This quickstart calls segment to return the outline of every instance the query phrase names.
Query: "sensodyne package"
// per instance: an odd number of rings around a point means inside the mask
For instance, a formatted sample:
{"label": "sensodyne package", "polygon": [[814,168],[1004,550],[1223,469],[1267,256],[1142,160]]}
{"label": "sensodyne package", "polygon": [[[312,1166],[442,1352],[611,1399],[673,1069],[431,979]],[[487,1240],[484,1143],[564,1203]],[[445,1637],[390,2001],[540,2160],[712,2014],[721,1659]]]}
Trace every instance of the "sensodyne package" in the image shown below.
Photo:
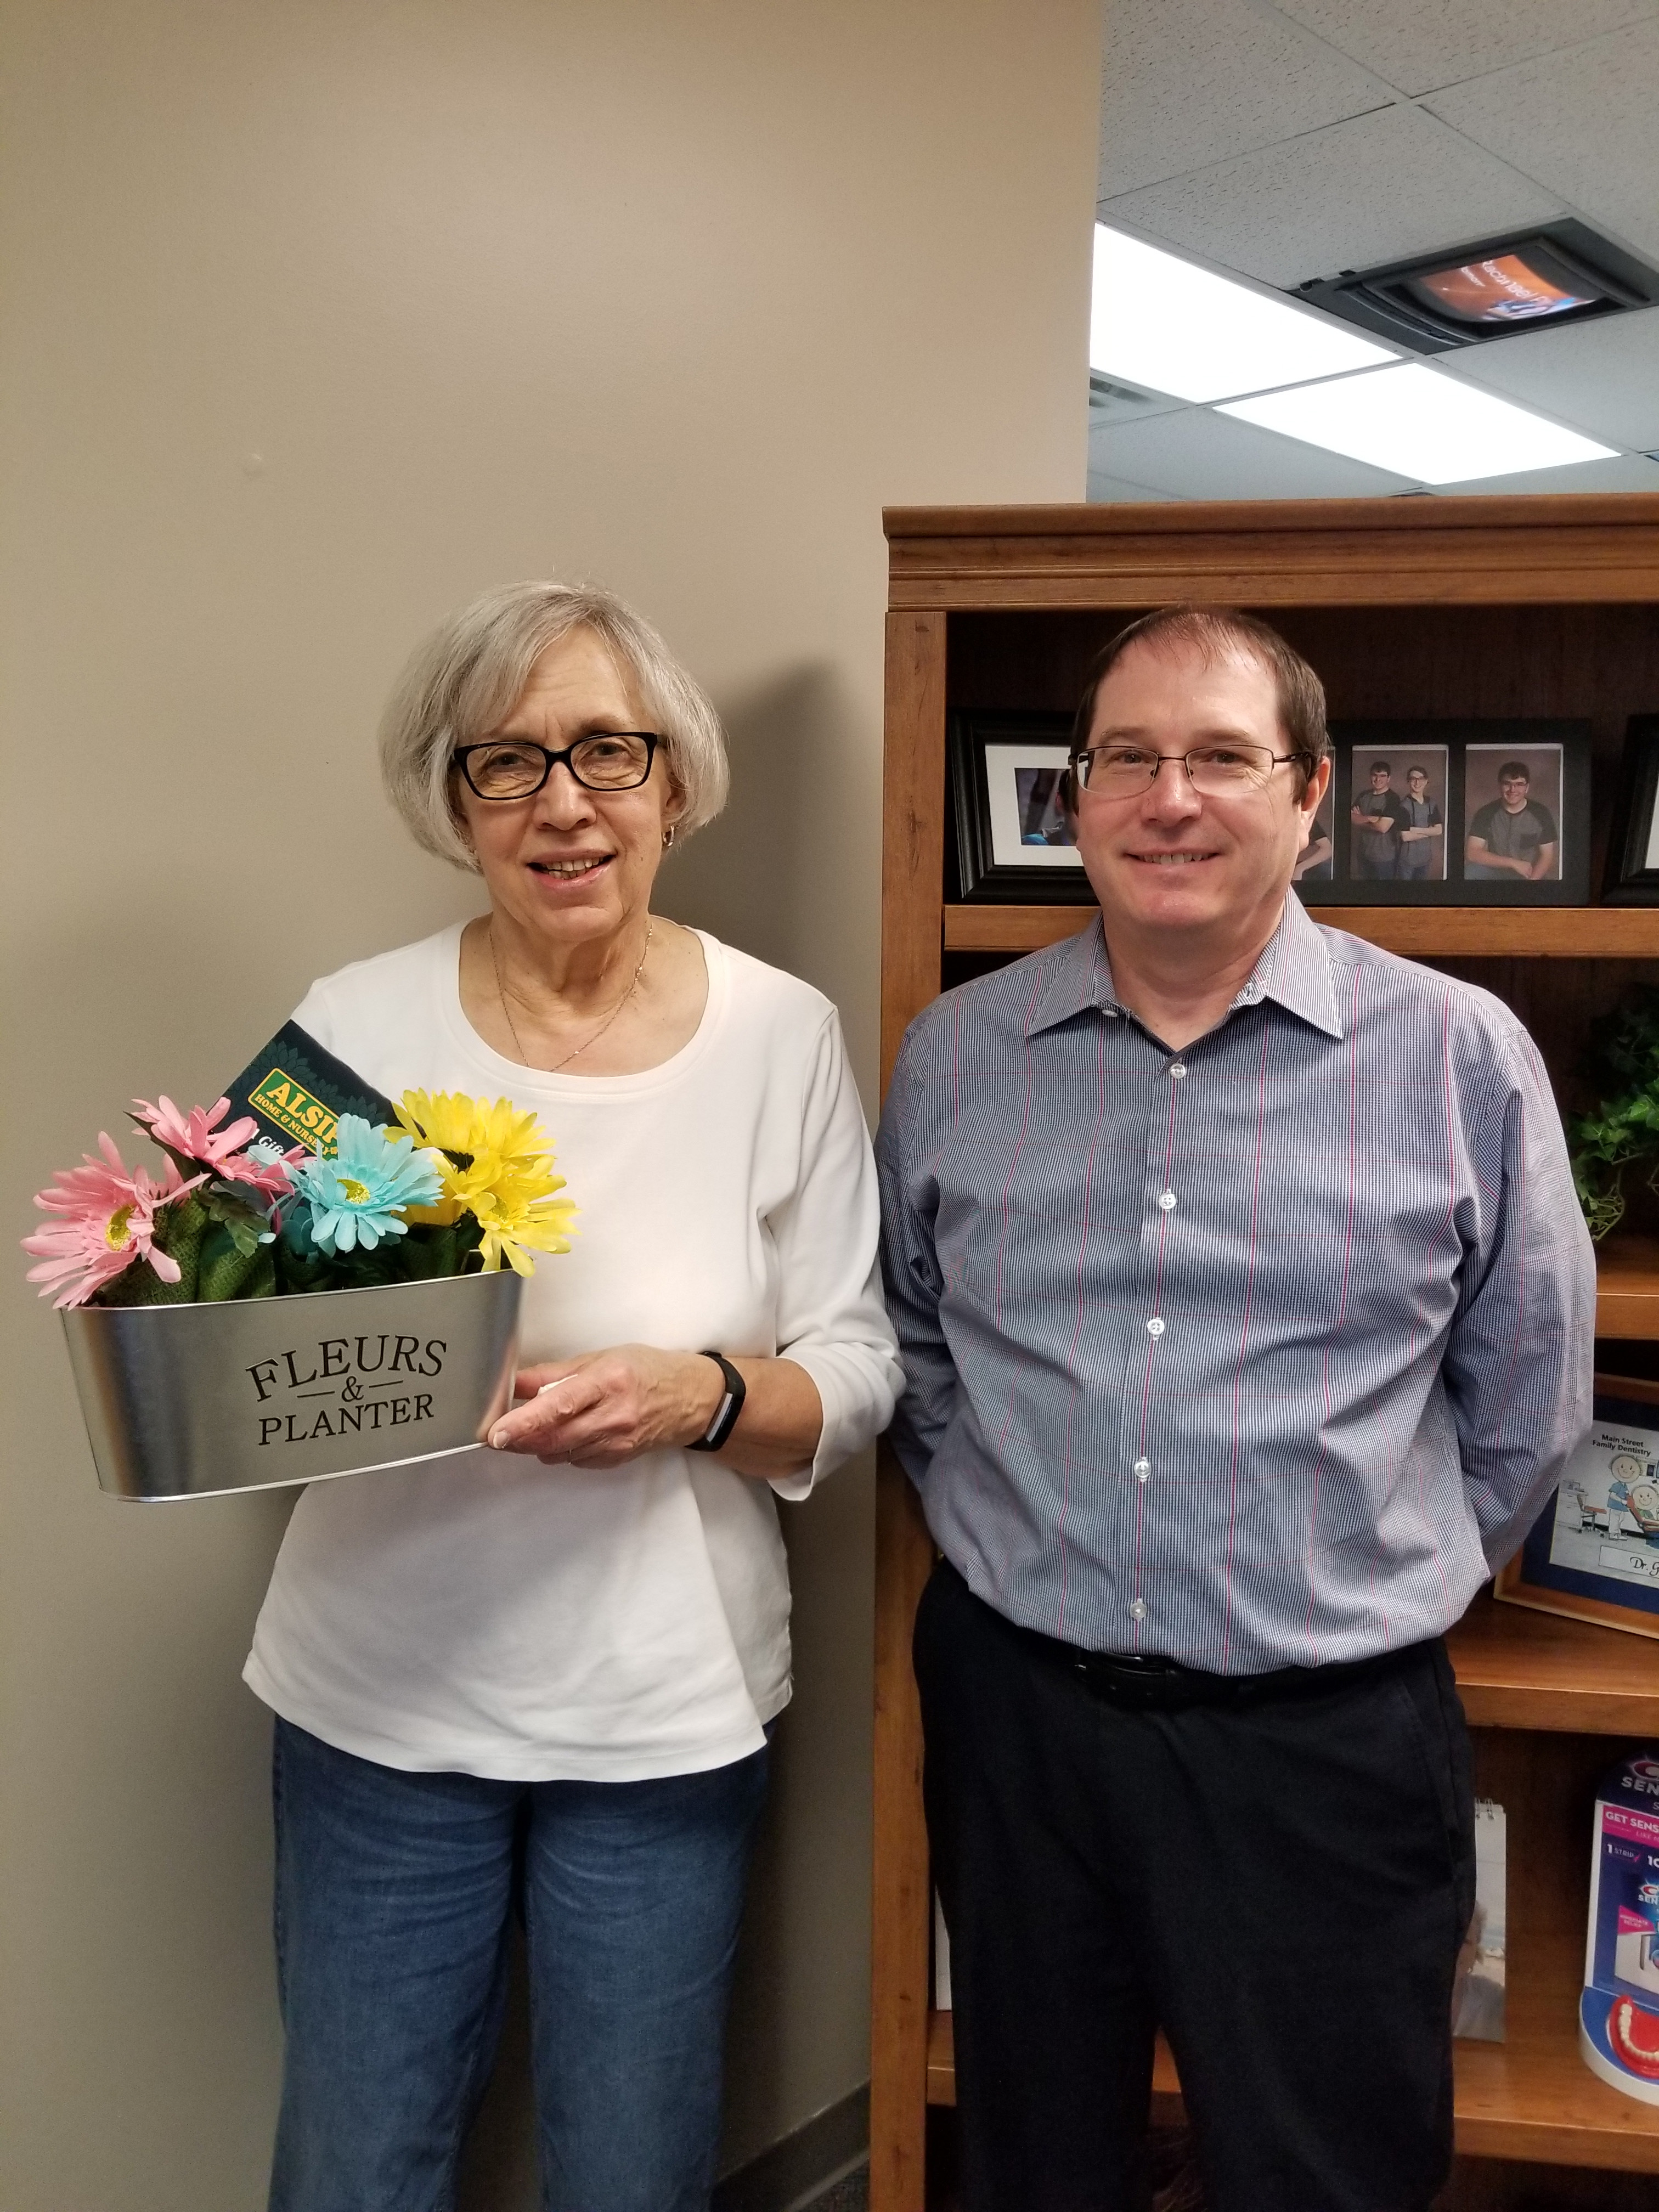
{"label": "sensodyne package", "polygon": [[1659,1756],[1648,1752],[1628,1758],[1603,1776],[1595,1807],[1589,1911],[1583,1989],[1580,2006],[1580,2048],[1587,2065],[1601,2078],[1629,2096],[1659,2105]]}

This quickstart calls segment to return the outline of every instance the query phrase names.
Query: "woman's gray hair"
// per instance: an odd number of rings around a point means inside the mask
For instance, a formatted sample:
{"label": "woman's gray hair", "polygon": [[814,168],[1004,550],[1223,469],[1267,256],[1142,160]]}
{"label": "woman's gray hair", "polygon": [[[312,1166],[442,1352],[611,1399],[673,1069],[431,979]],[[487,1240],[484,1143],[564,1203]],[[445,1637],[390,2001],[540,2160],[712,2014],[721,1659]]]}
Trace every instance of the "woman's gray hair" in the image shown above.
{"label": "woman's gray hair", "polygon": [[717,816],[727,798],[729,772],[721,725],[705,692],[677,662],[655,629],[622,600],[599,586],[530,581],[487,592],[443,625],[412,657],[394,690],[380,724],[380,747],[383,783],[392,803],[422,848],[473,872],[478,862],[460,833],[453,793],[453,750],[495,729],[519,702],[539,655],[575,629],[589,630],[605,645],[633,690],[647,724],[662,738],[667,773],[682,806],[675,819],[678,842]]}

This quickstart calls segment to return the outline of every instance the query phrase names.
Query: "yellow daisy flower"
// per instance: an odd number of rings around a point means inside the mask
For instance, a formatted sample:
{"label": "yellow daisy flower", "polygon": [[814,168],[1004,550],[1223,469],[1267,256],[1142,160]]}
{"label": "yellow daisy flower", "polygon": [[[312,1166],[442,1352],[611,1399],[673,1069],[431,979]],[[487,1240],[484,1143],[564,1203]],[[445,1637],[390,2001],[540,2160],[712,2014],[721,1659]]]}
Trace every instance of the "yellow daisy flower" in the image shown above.
{"label": "yellow daisy flower", "polygon": [[[562,1253],[570,1249],[569,1229],[575,1209],[571,1201],[545,1194],[532,1194],[532,1189],[517,1178],[503,1177],[490,1188],[476,1192],[469,1204],[483,1231],[480,1249],[484,1271],[498,1271],[504,1259],[520,1274],[528,1276],[535,1270],[532,1252]],[[551,1178],[551,1188],[562,1188],[562,1178]]]}
{"label": "yellow daisy flower", "polygon": [[554,1170],[551,1143],[533,1113],[520,1112],[508,1099],[488,1100],[409,1091],[396,1109],[399,1122],[418,1143],[428,1147],[442,1178],[442,1194],[434,1206],[409,1209],[408,1218],[448,1226],[470,1212],[481,1224],[481,1261],[486,1272],[498,1271],[504,1259],[520,1275],[534,1273],[533,1251],[568,1252],[574,1205],[553,1194],[566,1187]]}
{"label": "yellow daisy flower", "polygon": [[395,1109],[398,1121],[419,1145],[472,1158],[485,1153],[514,1163],[552,1155],[552,1144],[533,1113],[520,1111],[509,1099],[472,1099],[463,1094],[433,1094],[410,1089]]}

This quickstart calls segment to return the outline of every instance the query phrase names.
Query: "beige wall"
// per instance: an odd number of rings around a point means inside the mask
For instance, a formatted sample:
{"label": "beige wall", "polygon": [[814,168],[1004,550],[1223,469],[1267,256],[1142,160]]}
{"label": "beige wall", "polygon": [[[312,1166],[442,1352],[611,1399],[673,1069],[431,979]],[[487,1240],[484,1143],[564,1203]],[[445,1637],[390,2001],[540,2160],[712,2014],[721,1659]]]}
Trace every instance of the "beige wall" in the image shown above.
{"label": "beige wall", "polygon": [[[873,1103],[884,501],[1079,498],[1098,32],[1093,0],[656,1],[409,0],[18,0],[6,9],[4,668],[12,1004],[6,1218],[22,1231],[28,1194],[140,1094],[210,1098],[318,975],[469,911],[471,887],[404,844],[378,798],[368,737],[390,676],[422,629],[487,584],[555,570],[598,574],[640,602],[712,689],[732,730],[738,791],[730,816],[673,866],[665,903],[806,975],[840,1000]],[[237,1674],[285,1509],[268,1498],[138,1510],[99,1498],[72,1406],[56,1320],[10,1284],[3,1538],[4,1700],[0,2200],[5,2212],[250,2212],[259,2204],[278,2054],[266,1931],[265,1718]],[[800,1693],[787,1731],[737,2029],[729,2154],[745,2156],[856,2085],[865,2063],[870,1517],[867,1474],[853,1471],[792,1521]]]}

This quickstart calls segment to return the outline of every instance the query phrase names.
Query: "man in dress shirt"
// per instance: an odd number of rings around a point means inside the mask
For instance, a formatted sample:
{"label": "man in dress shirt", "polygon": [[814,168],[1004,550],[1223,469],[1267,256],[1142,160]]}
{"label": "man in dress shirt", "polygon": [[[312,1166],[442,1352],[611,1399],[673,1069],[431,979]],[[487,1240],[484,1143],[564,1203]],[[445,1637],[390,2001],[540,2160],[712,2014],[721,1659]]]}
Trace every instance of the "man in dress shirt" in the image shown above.
{"label": "man in dress shirt", "polygon": [[945,994],[911,1026],[880,1132],[888,1293],[909,1382],[892,1434],[941,1552],[915,1627],[932,1860],[950,1934],[966,2212],[1109,2212],[1145,2204],[1145,2137],[1155,2025],[1174,2047],[1211,2212],[1421,2212],[1445,2179],[1451,2145],[1449,1996],[1474,1880],[1468,1741],[1442,1636],[1537,1513],[1588,1422],[1595,1273],[1547,1080],[1526,1032],[1492,996],[1312,922],[1287,887],[1329,778],[1322,692],[1315,674],[1264,624],[1188,608],[1136,623],[1102,653],[1079,714],[1072,793],[1078,844],[1102,912],[1079,936]]}

